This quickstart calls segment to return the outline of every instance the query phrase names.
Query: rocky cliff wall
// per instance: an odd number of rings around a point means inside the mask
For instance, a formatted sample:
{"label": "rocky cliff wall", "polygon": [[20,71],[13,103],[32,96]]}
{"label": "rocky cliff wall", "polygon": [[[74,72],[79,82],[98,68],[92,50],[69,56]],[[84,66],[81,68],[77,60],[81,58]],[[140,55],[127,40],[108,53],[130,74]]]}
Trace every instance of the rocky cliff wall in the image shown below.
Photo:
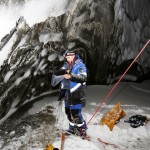
{"label": "rocky cliff wall", "polygon": [[[1,59],[0,75],[0,118],[4,117],[10,109],[13,103],[15,102],[15,107],[21,106],[24,102],[29,101],[33,98],[41,94],[52,90],[53,89],[50,84],[51,80],[51,71],[60,67],[63,62],[62,55],[64,51],[71,48],[76,49],[83,59],[87,66],[88,70],[88,84],[111,84],[117,81],[118,78],[132,61],[143,46],[150,37],[150,29],[149,31],[150,21],[149,17],[150,11],[150,0],[115,0],[77,0],[65,6],[71,8],[65,13],[56,17],[49,16],[45,21],[37,23],[30,27],[29,25],[24,17],[20,17],[15,26],[6,36],[1,39],[0,48],[1,52],[9,50],[7,58],[3,62]],[[123,80],[130,81],[141,81],[149,77],[150,71],[150,47],[147,47],[138,60],[133,66]]]}

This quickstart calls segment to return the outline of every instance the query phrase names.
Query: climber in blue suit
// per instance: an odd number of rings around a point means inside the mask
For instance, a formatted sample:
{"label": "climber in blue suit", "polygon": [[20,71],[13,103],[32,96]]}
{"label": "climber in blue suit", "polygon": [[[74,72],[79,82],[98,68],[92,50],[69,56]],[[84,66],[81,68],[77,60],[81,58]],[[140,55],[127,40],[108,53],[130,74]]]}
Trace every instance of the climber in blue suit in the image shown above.
{"label": "climber in blue suit", "polygon": [[85,94],[87,75],[87,71],[86,67],[81,58],[77,55],[75,51],[71,50],[67,50],[64,55],[66,59],[66,61],[61,69],[55,71],[55,75],[62,75],[62,73],[64,78],[61,82],[61,90],[59,98],[60,101],[63,98],[65,98],[65,111],[67,115],[69,122],[69,128],[67,131],[68,133],[75,134],[82,136],[84,138],[86,135],[86,129],[87,129],[85,120],[83,118],[82,113],[82,109],[85,105],[86,97],[85,99]]}

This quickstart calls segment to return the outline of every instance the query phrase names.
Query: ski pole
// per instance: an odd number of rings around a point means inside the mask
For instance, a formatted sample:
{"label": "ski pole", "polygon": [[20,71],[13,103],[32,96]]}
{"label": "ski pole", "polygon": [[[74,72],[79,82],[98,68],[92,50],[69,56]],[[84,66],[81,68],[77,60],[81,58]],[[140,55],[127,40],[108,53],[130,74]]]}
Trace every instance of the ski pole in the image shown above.
{"label": "ski pole", "polygon": [[64,150],[64,146],[65,138],[65,134],[66,133],[62,132],[61,139],[61,145],[60,150]]}

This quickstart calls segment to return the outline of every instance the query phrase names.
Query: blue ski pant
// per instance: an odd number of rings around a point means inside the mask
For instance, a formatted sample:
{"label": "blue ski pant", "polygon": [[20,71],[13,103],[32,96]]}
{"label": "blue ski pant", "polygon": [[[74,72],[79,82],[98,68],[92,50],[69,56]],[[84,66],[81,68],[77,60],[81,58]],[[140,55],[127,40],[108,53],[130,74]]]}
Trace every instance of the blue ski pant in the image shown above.
{"label": "blue ski pant", "polygon": [[86,124],[85,123],[85,122],[83,118],[82,114],[81,110],[82,112],[82,104],[78,104],[69,106],[68,102],[69,101],[65,100],[65,112],[69,121],[71,126],[76,126],[81,127]]}

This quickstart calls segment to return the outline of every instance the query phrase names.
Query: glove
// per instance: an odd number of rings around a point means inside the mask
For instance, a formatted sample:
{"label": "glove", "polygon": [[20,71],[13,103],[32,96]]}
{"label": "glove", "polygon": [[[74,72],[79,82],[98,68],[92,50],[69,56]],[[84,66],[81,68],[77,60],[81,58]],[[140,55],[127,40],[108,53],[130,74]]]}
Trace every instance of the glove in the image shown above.
{"label": "glove", "polygon": [[67,74],[67,70],[65,69],[58,69],[60,70],[56,70],[52,73],[57,76]]}

